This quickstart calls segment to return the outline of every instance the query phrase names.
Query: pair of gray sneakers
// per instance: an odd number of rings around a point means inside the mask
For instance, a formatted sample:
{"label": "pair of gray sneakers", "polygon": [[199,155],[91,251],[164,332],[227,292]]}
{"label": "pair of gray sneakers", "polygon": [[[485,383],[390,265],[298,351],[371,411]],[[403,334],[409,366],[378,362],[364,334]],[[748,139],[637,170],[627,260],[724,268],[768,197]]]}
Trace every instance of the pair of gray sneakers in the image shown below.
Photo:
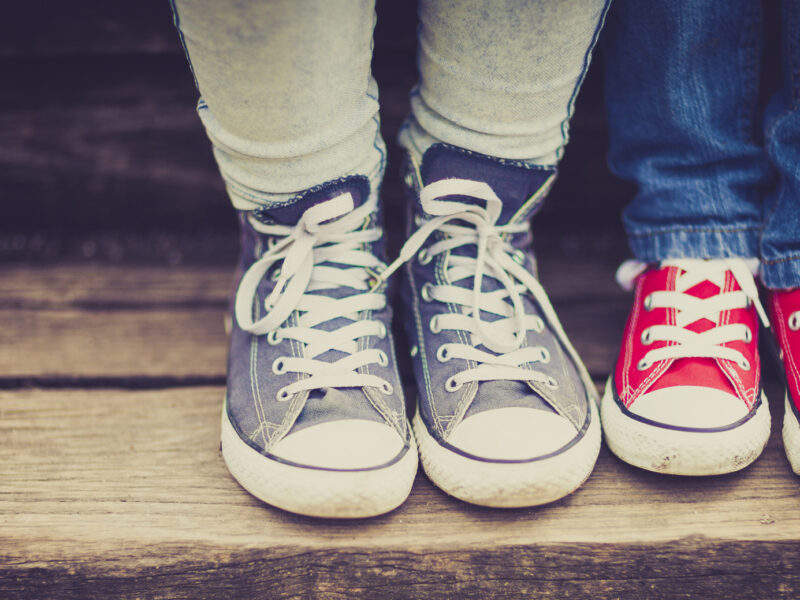
{"label": "pair of gray sneakers", "polygon": [[[242,236],[241,279],[236,293],[228,370],[228,388],[222,416],[222,454],[232,474],[248,491],[268,503],[297,514],[352,519],[382,514],[399,506],[408,497],[417,468],[418,449],[426,473],[439,488],[467,502],[496,507],[529,506],[551,502],[575,490],[590,475],[600,447],[600,427],[593,384],[570,344],[537,278],[527,220],[540,204],[554,178],[555,169],[532,167],[437,144],[428,149],[419,165],[409,158],[405,176],[410,196],[408,238],[397,261],[386,267],[378,196],[365,177],[347,177],[307,191],[288,202],[241,215]],[[385,295],[390,274],[405,265],[401,286],[402,310],[417,384],[418,406],[411,431],[407,416],[390,327],[392,314]]]}

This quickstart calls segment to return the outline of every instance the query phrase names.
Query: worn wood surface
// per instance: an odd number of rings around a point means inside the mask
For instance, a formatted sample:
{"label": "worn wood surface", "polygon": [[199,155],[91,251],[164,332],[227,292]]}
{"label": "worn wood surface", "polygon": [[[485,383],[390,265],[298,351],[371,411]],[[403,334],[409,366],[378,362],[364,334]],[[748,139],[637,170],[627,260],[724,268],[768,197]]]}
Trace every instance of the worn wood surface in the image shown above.
{"label": "worn wood surface", "polygon": [[[773,403],[774,431],[765,455],[741,474],[703,479],[664,477],[626,466],[603,449],[595,472],[578,493],[544,508],[496,511],[467,505],[442,494],[420,473],[408,502],[389,516],[349,523],[303,518],[266,506],[244,492],[228,474],[218,452],[220,406],[223,394],[225,343],[222,321],[230,285],[230,268],[57,263],[48,265],[0,267],[0,428],[0,598],[432,598],[796,598],[800,589],[800,485],[788,468],[779,434],[781,403]],[[573,260],[570,249],[547,247],[541,252],[541,275],[574,341],[601,384],[611,364],[629,297],[613,284],[614,252],[595,254],[591,260]],[[771,398],[781,398],[782,387],[773,380],[767,391]]]}
{"label": "worn wood surface", "polygon": [[754,466],[737,475],[700,479],[663,477],[626,466],[603,451],[593,476],[577,493],[552,505],[536,509],[492,510],[472,507],[444,496],[420,474],[410,499],[396,512],[376,519],[345,523],[301,518],[263,505],[237,486],[227,472],[218,452],[221,386],[151,391],[101,390],[26,390],[0,393],[0,597],[44,598],[123,597],[310,597],[315,590],[321,597],[416,598],[544,597],[551,598],[795,598],[800,589],[800,487],[788,468],[776,430],[765,454]]}
{"label": "worn wood surface", "polygon": [[[151,266],[59,263],[48,265],[0,265],[0,383],[35,382],[53,385],[52,380],[78,385],[82,377],[100,384],[118,378],[210,383],[224,381],[226,342],[223,324],[232,282],[232,267]],[[616,344],[626,312],[627,296],[613,284],[613,265],[609,260],[590,262],[574,260],[548,252],[540,262],[543,280],[548,286],[568,333],[576,332],[575,341],[591,372],[600,378],[609,372],[615,356],[608,350]]]}

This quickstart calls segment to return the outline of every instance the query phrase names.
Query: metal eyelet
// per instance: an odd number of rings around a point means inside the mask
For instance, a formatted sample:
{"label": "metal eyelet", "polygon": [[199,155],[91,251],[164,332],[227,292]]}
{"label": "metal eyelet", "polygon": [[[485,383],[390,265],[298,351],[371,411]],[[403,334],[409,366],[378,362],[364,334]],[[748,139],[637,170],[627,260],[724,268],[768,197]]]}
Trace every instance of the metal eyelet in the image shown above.
{"label": "metal eyelet", "polygon": [[643,371],[648,369],[652,366],[650,362],[645,360],[643,357],[637,364],[637,368],[639,371]]}
{"label": "metal eyelet", "polygon": [[454,392],[461,388],[463,384],[456,381],[454,377],[449,377],[445,382],[445,387],[446,391],[450,392]]}
{"label": "metal eyelet", "polygon": [[280,277],[281,273],[281,269],[277,267],[270,276],[270,280],[273,281],[277,281]]}
{"label": "metal eyelet", "polygon": [[277,329],[269,332],[266,337],[267,341],[270,345],[276,345],[280,343],[280,339],[278,337],[278,331]]}
{"label": "metal eyelet", "polygon": [[423,220],[421,216],[419,215],[415,215],[414,218],[414,222],[417,227],[418,227],[422,224]]}
{"label": "metal eyelet", "polygon": [[648,328],[643,331],[640,339],[642,344],[645,345],[649,345],[653,343],[653,340],[651,334],[651,330],[652,329]]}
{"label": "metal eyelet", "polygon": [[380,329],[377,335],[379,339],[385,339],[387,335],[387,328],[384,324],[379,322]]}
{"label": "metal eyelet", "polygon": [[536,334],[537,333],[541,333],[544,331],[545,327],[544,321],[538,316],[536,316],[534,325]]}
{"label": "metal eyelet", "polygon": [[384,367],[388,366],[389,361],[388,360],[388,356],[385,351],[380,351],[378,358],[378,365]]}
{"label": "metal eyelet", "polygon": [[417,356],[419,351],[419,349],[417,345],[413,345],[410,349],[409,353],[412,358]]}
{"label": "metal eyelet", "polygon": [[430,318],[429,327],[431,333],[437,334],[442,331],[439,325],[439,319],[437,314]]}
{"label": "metal eyelet", "polygon": [[753,338],[752,331],[748,326],[745,331],[745,333],[744,342],[748,344],[751,343]]}
{"label": "metal eyelet", "polygon": [[426,265],[430,263],[433,258],[425,247],[419,251],[418,256],[418,261],[420,265]]}
{"label": "metal eyelet", "polygon": [[788,320],[788,325],[789,329],[793,331],[797,331],[800,327],[800,311],[796,311],[791,314]]}
{"label": "metal eyelet", "polygon": [[557,381],[554,377],[550,376],[546,380],[545,384],[548,388],[553,389],[558,389],[559,385]]}
{"label": "metal eyelet", "polygon": [[512,260],[518,264],[523,265],[525,261],[525,253],[521,250],[516,250],[512,255]]}
{"label": "metal eyelet", "polygon": [[288,393],[285,388],[281,388],[276,394],[276,398],[278,402],[283,402],[287,401],[291,398],[292,394]]}
{"label": "metal eyelet", "polygon": [[420,290],[420,294],[423,301],[427,302],[431,302],[433,299],[431,293],[433,286],[431,283],[425,283]]}
{"label": "metal eyelet", "polygon": [[414,187],[414,177],[413,173],[409,172],[407,172],[404,178],[404,183],[409,187]]}
{"label": "metal eyelet", "polygon": [[384,382],[380,387],[381,391],[386,395],[392,395],[394,390],[393,391],[393,386],[387,382]]}
{"label": "metal eyelet", "polygon": [[446,344],[439,347],[436,354],[436,357],[439,362],[445,362],[449,361],[452,357],[448,350],[448,346]]}
{"label": "metal eyelet", "polygon": [[273,373],[278,375],[286,373],[286,367],[284,358],[280,357],[273,361],[272,367]]}
{"label": "metal eyelet", "polygon": [[749,371],[751,367],[750,363],[746,358],[742,358],[742,360],[741,361],[737,361],[737,366],[738,364],[739,368],[745,371]]}
{"label": "metal eyelet", "polygon": [[551,359],[550,351],[543,347],[540,350],[540,361],[543,363],[549,363]]}
{"label": "metal eyelet", "polygon": [[653,301],[652,299],[652,295],[648,295],[644,300],[643,305],[646,311],[648,311],[652,310],[652,305]]}

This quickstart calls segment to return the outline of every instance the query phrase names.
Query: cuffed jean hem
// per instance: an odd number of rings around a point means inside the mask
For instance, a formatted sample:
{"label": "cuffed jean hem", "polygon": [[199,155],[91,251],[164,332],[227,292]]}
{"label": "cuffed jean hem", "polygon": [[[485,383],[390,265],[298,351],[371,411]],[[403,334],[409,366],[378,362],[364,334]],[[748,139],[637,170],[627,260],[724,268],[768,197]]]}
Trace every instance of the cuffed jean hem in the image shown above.
{"label": "cuffed jean hem", "polygon": [[681,258],[698,258],[705,259],[739,257],[744,258],[759,257],[759,243],[760,229],[756,227],[738,227],[707,229],[676,228],[651,232],[628,232],[629,245],[635,257],[642,262],[657,262],[668,259]]}
{"label": "cuffed jean hem", "polygon": [[762,261],[760,268],[760,277],[764,286],[770,289],[787,289],[800,287],[800,256],[791,256],[788,257]]}

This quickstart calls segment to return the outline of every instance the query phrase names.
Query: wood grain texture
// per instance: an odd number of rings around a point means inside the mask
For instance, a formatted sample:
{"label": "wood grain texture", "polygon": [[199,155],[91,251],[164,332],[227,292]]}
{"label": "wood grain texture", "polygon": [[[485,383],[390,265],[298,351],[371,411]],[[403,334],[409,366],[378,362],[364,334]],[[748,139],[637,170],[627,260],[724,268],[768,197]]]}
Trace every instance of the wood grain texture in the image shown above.
{"label": "wood grain texture", "polygon": [[[232,269],[223,267],[171,267],[57,264],[45,266],[1,266],[0,274],[0,379],[48,379],[76,381],[85,378],[106,381],[116,378],[197,378],[220,381],[225,377],[227,344],[223,323],[232,286]],[[627,309],[627,297],[613,282],[611,264],[552,258],[543,262],[543,281],[552,283],[553,299],[564,325],[591,372],[601,379],[611,370],[619,337]]]}
{"label": "wood grain texture", "polygon": [[303,518],[263,505],[241,489],[228,474],[217,450],[222,387],[150,391],[94,390],[0,392],[0,598],[156,597],[187,598],[237,597],[414,598],[795,598],[800,588],[800,485],[788,468],[776,428],[764,456],[742,473],[714,478],[663,477],[628,467],[602,451],[595,473],[578,492],[547,507],[499,511],[472,507],[443,495],[420,474],[410,498],[397,512],[375,519],[347,523]]}

